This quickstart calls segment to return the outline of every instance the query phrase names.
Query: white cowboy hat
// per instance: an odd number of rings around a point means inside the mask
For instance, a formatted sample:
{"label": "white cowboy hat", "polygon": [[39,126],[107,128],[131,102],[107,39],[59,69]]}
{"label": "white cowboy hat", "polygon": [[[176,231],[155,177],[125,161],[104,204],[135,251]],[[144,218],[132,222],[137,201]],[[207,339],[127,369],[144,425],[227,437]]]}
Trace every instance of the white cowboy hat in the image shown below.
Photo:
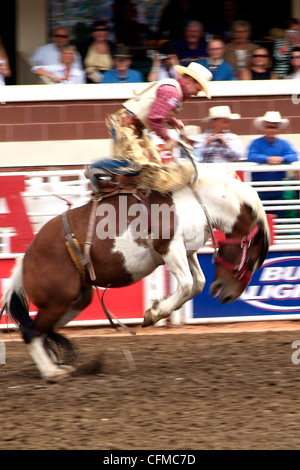
{"label": "white cowboy hat", "polygon": [[179,65],[174,65],[173,67],[179,75],[189,75],[201,85],[202,90],[210,100],[210,96],[208,88],[208,83],[212,78],[212,73],[205,67],[195,62],[192,62],[186,67]]}
{"label": "white cowboy hat", "polygon": [[240,114],[236,113],[231,113],[231,110],[229,106],[214,106],[216,107],[211,107],[209,110],[209,114],[205,119],[204,117],[204,121],[209,121],[213,119],[223,118],[234,119],[238,119],[241,117]]}
{"label": "white cowboy hat", "polygon": [[186,138],[195,142],[200,142],[201,140],[201,127],[196,125],[186,125],[184,128],[184,135]]}
{"label": "white cowboy hat", "polygon": [[273,123],[277,123],[278,125],[278,129],[284,129],[289,124],[289,120],[287,119],[282,118],[280,112],[276,111],[267,111],[264,116],[256,118],[254,122],[255,127],[259,130],[264,130],[265,124],[267,122]]}

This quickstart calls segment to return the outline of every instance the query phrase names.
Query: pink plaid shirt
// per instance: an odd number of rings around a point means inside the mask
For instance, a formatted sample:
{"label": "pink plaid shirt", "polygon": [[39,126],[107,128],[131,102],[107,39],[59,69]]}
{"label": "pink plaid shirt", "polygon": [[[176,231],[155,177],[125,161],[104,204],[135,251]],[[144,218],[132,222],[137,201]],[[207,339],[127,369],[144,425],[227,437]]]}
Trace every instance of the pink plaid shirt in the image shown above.
{"label": "pink plaid shirt", "polygon": [[165,126],[166,122],[171,128],[176,128],[178,121],[173,115],[178,112],[183,100],[189,97],[184,81],[180,78],[177,79],[182,89],[183,95],[182,99],[180,98],[180,94],[175,86],[165,84],[160,86],[157,90],[157,95],[155,100],[152,105],[148,114],[147,119],[152,131],[153,131],[164,140],[167,141],[171,138]]}

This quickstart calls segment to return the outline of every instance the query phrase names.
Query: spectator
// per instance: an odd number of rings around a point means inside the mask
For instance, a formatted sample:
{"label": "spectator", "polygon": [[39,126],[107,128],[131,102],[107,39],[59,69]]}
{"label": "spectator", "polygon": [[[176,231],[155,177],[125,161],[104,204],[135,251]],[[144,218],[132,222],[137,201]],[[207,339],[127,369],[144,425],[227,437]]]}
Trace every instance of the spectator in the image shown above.
{"label": "spectator", "polygon": [[42,67],[38,66],[34,66],[32,69],[32,72],[40,76],[48,78],[50,84],[55,84],[59,83],[64,84],[81,84],[86,83],[86,79],[84,71],[78,68],[75,64],[75,46],[65,46],[61,51],[61,60],[59,64],[46,65]]}
{"label": "spectator", "polygon": [[291,53],[289,70],[288,71],[284,78],[289,79],[299,79],[300,77],[300,46],[292,49]]}
{"label": "spectator", "polygon": [[128,49],[125,45],[118,45],[113,56],[114,64],[114,68],[104,73],[102,78],[101,83],[132,83],[143,82],[144,78],[141,72],[130,68],[132,60],[131,56]]}
{"label": "spectator", "polygon": [[216,162],[227,162],[240,160],[243,155],[243,146],[238,136],[230,131],[230,124],[232,120],[239,119],[241,115],[231,113],[231,110],[229,106],[216,106],[210,108],[208,116],[204,120],[209,123],[209,127],[202,135],[201,143],[196,146],[200,152],[203,162],[213,163]]}
{"label": "spectator", "polygon": [[271,70],[270,63],[270,57],[268,49],[263,47],[257,46],[257,48],[253,50],[251,65],[249,69],[247,68],[241,70],[238,75],[238,78],[242,80],[260,80],[273,79],[277,79],[277,75]]}
{"label": "spectator", "polygon": [[[69,30],[65,27],[57,27],[53,30],[52,37],[52,42],[50,43],[36,48],[33,54],[31,55],[30,60],[33,66],[38,66],[42,67],[46,65],[57,65],[61,63],[61,49],[70,44]],[[77,51],[75,54],[75,63],[78,67],[82,69],[82,61],[79,53]]]}
{"label": "spectator", "polygon": [[116,39],[117,43],[125,43],[129,46],[133,47],[143,45],[147,36],[147,28],[146,24],[141,23],[147,20],[141,17],[141,9],[144,5],[140,4],[144,2],[126,1],[118,5],[118,18],[116,22]]}
{"label": "spectator", "polygon": [[[265,135],[252,141],[249,147],[248,156],[247,158],[249,162],[253,162],[261,164],[277,165],[284,164],[289,164],[298,160],[298,154],[289,142],[284,139],[275,136],[289,124],[289,119],[282,119],[280,112],[276,111],[267,111],[264,116],[256,118],[254,122],[255,127]],[[284,179],[286,175],[285,171],[273,171],[269,172],[254,172],[252,177],[253,181],[278,181]],[[283,195],[282,191],[274,191],[270,192],[260,192],[259,195],[262,200],[279,199],[283,199]]]}
{"label": "spectator", "polygon": [[209,69],[213,76],[212,81],[220,81],[235,80],[235,72],[232,66],[224,60],[225,46],[223,40],[219,39],[212,39],[208,44],[208,57],[199,62],[199,63]]}
{"label": "spectator", "polygon": [[92,41],[89,46],[87,50],[86,54],[84,58],[84,65],[87,78],[89,83],[98,83],[101,81],[102,75],[105,71],[113,69],[112,46],[107,39],[109,30],[107,24],[103,21],[95,21],[92,27]]}
{"label": "spectator", "polygon": [[257,45],[250,41],[251,27],[250,23],[246,21],[242,20],[238,20],[233,23],[232,28],[232,39],[230,43],[226,44],[225,49],[225,53],[224,58],[235,70],[237,74],[239,70],[245,68],[250,68],[251,64],[251,59],[253,52],[257,46]]}
{"label": "spectator", "polygon": [[203,38],[203,27],[201,23],[197,21],[192,21],[187,24],[184,30],[184,39],[174,44],[174,49],[178,57],[179,61],[181,65],[186,66],[191,62],[199,62],[202,58],[207,56],[207,46],[206,42]]}
{"label": "spectator", "polygon": [[232,25],[234,21],[238,19],[238,6],[236,0],[223,0],[220,11],[219,13],[218,11],[214,17],[212,24],[209,26],[209,30],[213,35],[215,37],[223,39],[225,43],[229,42],[231,40],[232,30]]}
{"label": "spectator", "polygon": [[147,22],[147,28],[150,38],[157,38],[158,36],[159,24],[162,13],[166,6],[170,3],[169,0],[147,0],[147,8],[146,12]]}
{"label": "spectator", "polygon": [[285,36],[285,30],[282,28],[281,28],[274,27],[269,29],[267,36],[266,35],[263,39],[266,41],[271,43],[272,51],[276,40],[281,39]]}
{"label": "spectator", "polygon": [[[165,40],[177,41],[182,39],[185,35],[185,29],[189,22],[193,21],[198,19],[196,3],[194,0],[169,0],[165,5],[160,12],[159,29],[159,37]],[[182,65],[188,65],[187,63]]]}
{"label": "spectator", "polygon": [[8,57],[5,49],[2,42],[2,40],[0,37],[0,86],[5,85],[5,78],[11,76],[11,71]]}
{"label": "spectator", "polygon": [[289,69],[291,52],[293,48],[300,45],[300,25],[298,20],[292,17],[288,22],[284,37],[279,39],[275,41],[273,52],[273,56],[275,60],[274,72],[277,74],[278,78],[283,78],[287,73]]}
{"label": "spectator", "polygon": [[[201,144],[202,140],[201,127],[196,125],[186,125],[184,128],[184,132],[181,138],[181,139],[192,147],[194,156],[199,163],[203,160],[201,150]],[[184,156],[185,154],[183,150],[181,150],[182,155]]]}
{"label": "spectator", "polygon": [[173,66],[178,64],[178,59],[177,55],[174,51],[170,43],[166,43],[161,49],[160,53],[155,53],[153,57],[152,67],[150,72],[147,77],[148,81],[158,81],[167,78],[176,78],[177,74]]}

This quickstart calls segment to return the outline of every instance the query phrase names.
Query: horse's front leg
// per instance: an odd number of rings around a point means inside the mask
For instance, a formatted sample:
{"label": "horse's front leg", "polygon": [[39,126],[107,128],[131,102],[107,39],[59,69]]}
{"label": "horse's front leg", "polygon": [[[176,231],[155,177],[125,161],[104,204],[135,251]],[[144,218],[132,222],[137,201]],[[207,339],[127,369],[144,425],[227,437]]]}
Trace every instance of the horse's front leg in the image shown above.
{"label": "horse's front leg", "polygon": [[193,288],[194,283],[192,274],[190,270],[185,248],[183,242],[173,240],[167,253],[162,256],[169,271],[173,274],[177,281],[178,285],[174,293],[168,297],[160,301],[155,301],[150,309],[145,312],[144,318],[143,327],[153,324],[164,318],[168,317],[173,311],[179,308],[190,298]]}
{"label": "horse's front leg", "polygon": [[198,261],[197,254],[196,252],[188,257],[188,261],[191,273],[192,273],[193,281],[193,286],[190,297],[188,300],[192,299],[194,296],[199,294],[203,291],[205,284],[205,277],[201,268]]}

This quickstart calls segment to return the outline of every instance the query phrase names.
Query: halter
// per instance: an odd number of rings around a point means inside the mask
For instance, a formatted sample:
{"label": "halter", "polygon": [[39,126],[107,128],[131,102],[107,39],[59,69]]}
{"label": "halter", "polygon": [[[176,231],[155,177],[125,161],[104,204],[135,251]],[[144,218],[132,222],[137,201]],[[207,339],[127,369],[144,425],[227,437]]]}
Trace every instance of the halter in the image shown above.
{"label": "halter", "polygon": [[252,277],[253,273],[250,273],[246,266],[246,262],[248,250],[251,244],[252,240],[258,232],[260,228],[258,224],[253,228],[248,235],[240,239],[233,238],[224,240],[219,242],[219,246],[222,245],[239,245],[242,251],[240,262],[239,264],[235,266],[224,259],[217,252],[213,258],[213,264],[219,263],[233,273],[234,278],[238,279],[247,285],[250,281]]}

